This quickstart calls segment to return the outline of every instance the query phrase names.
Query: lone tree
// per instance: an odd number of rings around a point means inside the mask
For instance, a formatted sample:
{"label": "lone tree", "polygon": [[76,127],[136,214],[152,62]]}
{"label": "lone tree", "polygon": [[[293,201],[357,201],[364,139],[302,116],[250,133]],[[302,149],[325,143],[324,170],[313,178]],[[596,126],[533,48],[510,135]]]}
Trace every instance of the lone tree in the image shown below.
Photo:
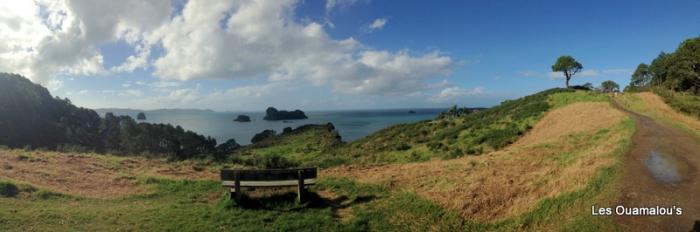
{"label": "lone tree", "polygon": [[567,56],[562,56],[558,58],[556,62],[552,67],[552,71],[557,72],[563,72],[566,79],[566,87],[569,88],[569,83],[572,76],[581,71],[583,68],[582,64],[576,61],[573,57],[566,55]]}
{"label": "lone tree", "polygon": [[601,91],[608,93],[616,91],[619,91],[619,85],[616,83],[610,80],[608,80],[601,83]]}

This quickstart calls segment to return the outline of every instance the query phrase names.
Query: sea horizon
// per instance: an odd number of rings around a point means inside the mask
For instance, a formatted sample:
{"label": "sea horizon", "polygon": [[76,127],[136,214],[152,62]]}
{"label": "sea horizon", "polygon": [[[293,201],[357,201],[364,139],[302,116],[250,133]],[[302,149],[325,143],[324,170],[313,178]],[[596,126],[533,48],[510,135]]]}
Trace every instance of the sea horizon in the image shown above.
{"label": "sea horizon", "polygon": [[[256,134],[266,130],[274,130],[280,134],[285,127],[296,128],[303,125],[333,123],[341,136],[342,140],[346,142],[351,142],[364,137],[382,129],[401,123],[411,123],[434,118],[449,108],[404,108],[382,109],[361,109],[354,110],[350,109],[336,110],[314,110],[304,111],[309,119],[295,120],[281,120],[275,121],[263,120],[265,111],[238,111],[220,111],[196,109],[167,109],[145,110],[118,108],[100,108],[94,110],[103,118],[106,113],[110,112],[116,115],[127,115],[135,119],[138,113],[142,112],[146,114],[146,120],[139,120],[139,122],[168,124],[180,126],[184,129],[214,138],[220,144],[230,139],[235,139],[237,143],[244,145],[251,144],[250,139]],[[237,122],[232,120],[242,113],[251,117],[251,122]]]}

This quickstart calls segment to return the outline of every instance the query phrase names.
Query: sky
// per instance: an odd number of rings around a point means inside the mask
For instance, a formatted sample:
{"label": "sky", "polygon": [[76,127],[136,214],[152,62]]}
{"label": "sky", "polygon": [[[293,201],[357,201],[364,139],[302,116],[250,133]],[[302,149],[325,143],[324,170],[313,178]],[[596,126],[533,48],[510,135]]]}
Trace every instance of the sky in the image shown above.
{"label": "sky", "polygon": [[551,66],[560,55],[570,55],[583,64],[584,70],[573,78],[572,84],[592,83],[597,86],[603,81],[612,80],[623,86],[628,84],[630,75],[640,62],[649,62],[662,51],[673,51],[683,40],[700,35],[700,0],[660,1],[484,1],[274,0],[190,1],[179,0],[123,1],[98,0],[34,1],[0,0],[0,71],[20,74],[48,88],[53,95],[69,98],[76,105],[91,108],[133,108],[137,109],[190,108],[224,111],[261,111],[270,106],[285,109],[315,110],[444,107],[454,105],[473,107],[489,107],[502,101],[565,85],[561,73],[551,72]]}

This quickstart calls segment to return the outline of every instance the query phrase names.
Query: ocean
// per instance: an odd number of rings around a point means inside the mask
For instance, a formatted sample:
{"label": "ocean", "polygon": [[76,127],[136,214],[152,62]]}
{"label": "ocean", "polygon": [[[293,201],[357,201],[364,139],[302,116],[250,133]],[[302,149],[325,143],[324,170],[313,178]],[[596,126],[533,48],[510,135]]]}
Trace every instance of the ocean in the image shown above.
{"label": "ocean", "polygon": [[[138,112],[145,112],[147,119],[140,122],[157,123],[162,123],[178,125],[187,130],[215,138],[219,144],[231,138],[235,139],[239,144],[250,144],[250,140],[255,134],[267,129],[271,129],[281,133],[284,127],[294,128],[307,124],[320,124],[333,123],[344,141],[348,142],[359,139],[379,130],[400,123],[410,123],[434,118],[445,109],[401,109],[377,110],[351,110],[329,111],[309,111],[305,112],[308,118],[304,120],[272,121],[263,120],[265,112],[218,112],[207,110],[191,110],[173,109],[142,111],[127,109],[96,109],[97,113],[102,117],[109,111],[117,115],[128,115],[135,119]],[[232,121],[240,114],[251,116],[251,122],[240,122]],[[412,110],[416,113],[408,113]]]}

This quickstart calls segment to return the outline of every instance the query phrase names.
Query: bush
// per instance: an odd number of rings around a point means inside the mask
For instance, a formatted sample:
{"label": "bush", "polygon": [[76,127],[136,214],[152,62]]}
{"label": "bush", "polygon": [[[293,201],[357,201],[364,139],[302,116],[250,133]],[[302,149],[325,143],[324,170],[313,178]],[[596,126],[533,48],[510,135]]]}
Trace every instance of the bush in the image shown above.
{"label": "bush", "polygon": [[5,197],[13,197],[19,194],[19,189],[15,184],[8,182],[0,182],[0,196]]}
{"label": "bush", "polygon": [[409,144],[405,143],[401,143],[397,145],[396,150],[403,151],[411,149],[411,146]]}
{"label": "bush", "polygon": [[661,88],[654,88],[654,92],[661,97],[668,105],[677,110],[695,117],[700,117],[700,96],[695,95],[688,93],[681,93]]}
{"label": "bush", "polygon": [[280,155],[274,154],[269,154],[265,155],[259,155],[247,160],[246,165],[253,166],[260,168],[271,169],[279,169],[297,167],[298,164]]}
{"label": "bush", "polygon": [[251,140],[251,143],[255,144],[266,139],[274,137],[276,135],[276,131],[272,130],[265,130],[257,134],[255,134]]}

